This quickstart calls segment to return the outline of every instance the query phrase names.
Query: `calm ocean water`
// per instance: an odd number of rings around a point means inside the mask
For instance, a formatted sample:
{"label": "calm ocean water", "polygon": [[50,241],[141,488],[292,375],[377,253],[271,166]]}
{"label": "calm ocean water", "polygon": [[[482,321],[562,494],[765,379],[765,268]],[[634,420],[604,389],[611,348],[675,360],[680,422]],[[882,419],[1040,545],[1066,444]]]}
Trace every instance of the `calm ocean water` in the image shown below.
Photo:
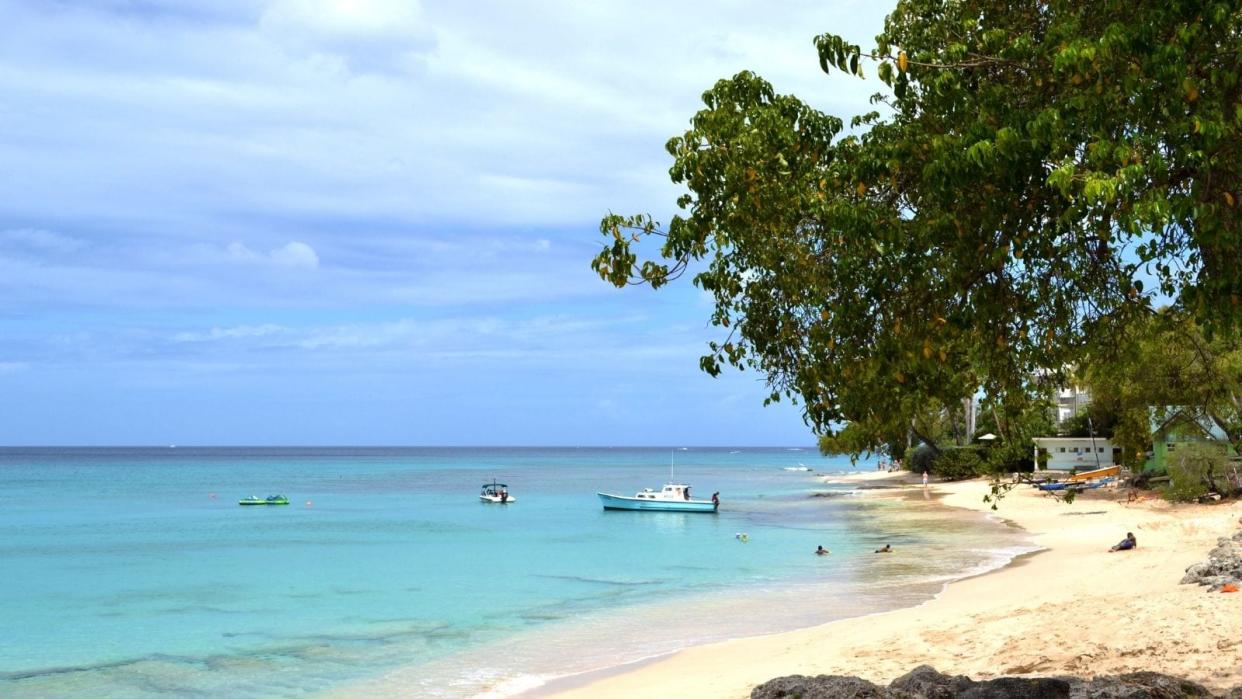
{"label": "calm ocean water", "polygon": [[[288,449],[0,449],[0,590],[5,640],[0,646],[0,697],[183,695],[257,697],[390,692],[404,696],[508,695],[560,675],[593,670],[715,639],[780,630],[916,603],[935,593],[946,579],[999,564],[1027,547],[1021,533],[973,515],[936,516],[932,503],[853,496],[849,486],[822,483],[822,475],[870,466],[820,458],[813,450],[739,448],[676,450],[676,479],[693,484],[698,497],[721,491],[719,515],[603,512],[596,490],[624,493],[661,485],[668,477],[670,449],[520,448]],[[518,501],[508,507],[478,502],[478,486],[494,477],[509,484]],[[287,493],[289,507],[238,507],[239,497]],[[899,554],[875,557],[870,550],[890,542]],[[820,543],[834,552],[829,558],[812,555]]]}

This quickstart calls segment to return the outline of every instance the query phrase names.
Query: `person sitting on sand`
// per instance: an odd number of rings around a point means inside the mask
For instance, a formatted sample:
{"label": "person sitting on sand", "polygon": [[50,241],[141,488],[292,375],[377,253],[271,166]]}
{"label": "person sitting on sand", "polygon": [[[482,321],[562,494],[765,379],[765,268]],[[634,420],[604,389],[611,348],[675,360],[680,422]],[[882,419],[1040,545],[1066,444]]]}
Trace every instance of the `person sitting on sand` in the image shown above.
{"label": "person sitting on sand", "polygon": [[821,556],[830,554],[830,551],[826,549],[821,545],[819,545],[815,553]]}
{"label": "person sitting on sand", "polygon": [[875,550],[874,553],[889,553],[893,551],[890,544],[885,544],[882,548]]}
{"label": "person sitting on sand", "polygon": [[1128,532],[1125,538],[1109,549],[1109,552],[1122,551],[1131,550],[1137,548],[1137,541],[1135,536],[1132,532]]}

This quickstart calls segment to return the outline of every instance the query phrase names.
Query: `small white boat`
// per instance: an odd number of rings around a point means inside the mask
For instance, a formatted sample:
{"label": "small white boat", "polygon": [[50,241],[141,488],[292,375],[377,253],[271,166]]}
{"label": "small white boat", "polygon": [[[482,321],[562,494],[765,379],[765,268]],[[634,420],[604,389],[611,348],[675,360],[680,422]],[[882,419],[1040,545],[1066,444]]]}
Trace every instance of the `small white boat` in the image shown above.
{"label": "small white boat", "polygon": [[501,504],[507,504],[515,502],[516,498],[509,494],[506,484],[495,482],[483,484],[480,496],[480,500],[485,502]]}
{"label": "small white boat", "polygon": [[655,511],[693,512],[715,513],[719,506],[718,493],[713,495],[711,500],[690,499],[690,486],[684,484],[668,483],[658,492],[648,488],[631,497],[597,492],[605,510],[632,510]]}

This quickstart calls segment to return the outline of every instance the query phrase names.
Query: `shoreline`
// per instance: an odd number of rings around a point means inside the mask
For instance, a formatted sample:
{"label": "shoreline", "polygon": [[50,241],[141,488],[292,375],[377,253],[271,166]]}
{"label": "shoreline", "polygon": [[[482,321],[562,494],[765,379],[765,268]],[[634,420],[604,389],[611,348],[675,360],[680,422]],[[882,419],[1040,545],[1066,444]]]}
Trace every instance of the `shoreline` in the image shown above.
{"label": "shoreline", "polygon": [[[514,697],[541,697],[577,690],[616,675],[643,671],[686,650],[740,638],[752,638],[803,630],[840,620],[872,616],[927,603],[943,593],[950,582],[966,577],[990,574],[1032,550],[1028,536],[1007,521],[958,508],[950,508],[929,495],[892,484],[861,482],[880,474],[835,472],[810,474],[809,482],[838,492],[840,505],[854,517],[879,518],[875,525],[852,524],[829,508],[805,522],[838,522],[829,543],[839,556],[815,558],[800,578],[757,578],[755,593],[738,596],[736,587],[688,591],[677,598],[654,598],[636,610],[623,606],[566,626],[535,629],[447,657],[444,663],[406,665],[320,692],[318,696],[394,695],[425,683],[428,677],[461,675],[455,664],[488,669],[461,682],[422,687],[430,695],[443,689],[445,696]],[[787,512],[785,502],[769,513],[794,527],[822,506],[803,492],[791,501],[794,512]],[[869,553],[887,540],[899,546],[926,547],[931,556],[916,562]],[[663,623],[652,638],[642,620],[683,619],[666,629]],[[861,538],[838,549],[841,531],[864,533]],[[495,672],[489,658],[509,658]]]}
{"label": "shoreline", "polygon": [[[994,575],[1011,567],[1020,567],[1030,559],[1046,551],[1040,549],[1017,554],[1001,565],[978,572],[967,572],[962,576],[942,583],[939,590],[928,599],[910,606],[872,612],[846,617],[821,624],[788,631],[781,631],[714,642],[662,653],[612,666],[547,679],[541,684],[514,694],[500,694],[496,697],[514,697],[518,699],[544,699],[552,697],[573,696],[579,691],[614,678],[642,671],[648,667],[673,658],[685,651],[740,640],[768,638],[896,613],[905,610],[917,609],[933,602],[946,592],[951,585],[962,581]],[[492,697],[490,693],[482,696]]]}
{"label": "shoreline", "polygon": [[[982,570],[974,567],[963,570],[937,582],[938,588],[924,599],[910,604],[851,615],[825,622],[777,631],[748,635],[696,644],[675,650],[659,652],[646,657],[585,671],[543,678],[542,682],[513,693],[486,693],[485,697],[513,697],[517,699],[542,699],[566,696],[573,697],[586,688],[596,689],[598,684],[619,677],[642,671],[648,667],[674,658],[683,652],[741,640],[771,638],[920,608],[937,600],[955,583],[996,574],[1009,568],[1025,565],[1031,558],[1047,551],[1043,547],[1014,554]],[[951,516],[953,512],[972,514],[1027,534],[1023,528],[1010,519],[945,502],[946,493],[923,489],[917,476],[906,472],[858,471],[847,473],[820,474],[816,477],[824,484],[856,486],[848,496],[884,499],[897,502],[906,501],[916,505],[928,500],[942,511],[942,516]]]}
{"label": "shoreline", "polygon": [[[1173,506],[1162,501],[1116,502],[1118,490],[1092,491],[1069,506],[1022,485],[1009,493],[994,512],[982,500],[988,483],[978,480],[930,485],[940,505],[988,515],[1027,532],[1037,550],[1015,556],[1001,567],[949,581],[933,598],[916,606],[843,619],[798,630],[694,646],[634,663],[553,679],[518,696],[563,698],[656,695],[694,697],[744,697],[758,684],[783,675],[847,674],[884,684],[925,662],[944,672],[984,679],[1001,674],[1090,676],[1151,669],[1185,677],[1219,691],[1242,683],[1242,637],[1234,630],[1242,626],[1242,596],[1211,594],[1195,585],[1178,585],[1185,566],[1204,559],[1218,537],[1236,532],[1242,503]],[[870,496],[905,495],[923,490],[912,473],[867,472],[830,478],[833,483],[861,483]],[[1137,551],[1109,555],[1106,549],[1128,531],[1136,531],[1141,545]]]}

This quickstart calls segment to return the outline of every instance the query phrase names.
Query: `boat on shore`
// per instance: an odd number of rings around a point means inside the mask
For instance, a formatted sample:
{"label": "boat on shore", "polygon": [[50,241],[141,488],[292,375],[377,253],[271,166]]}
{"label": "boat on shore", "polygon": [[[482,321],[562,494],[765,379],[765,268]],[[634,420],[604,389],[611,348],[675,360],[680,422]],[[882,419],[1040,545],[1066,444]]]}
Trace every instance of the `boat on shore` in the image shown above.
{"label": "boat on shore", "polygon": [[493,480],[493,482],[483,484],[479,497],[481,501],[500,504],[507,504],[515,502],[516,498],[509,494],[506,484],[500,483]]}
{"label": "boat on shore", "polygon": [[1120,465],[1113,465],[1092,470],[1078,473],[1069,476],[1065,481],[1072,482],[1083,482],[1113,476],[1119,476],[1121,469]]}
{"label": "boat on shore", "polygon": [[289,501],[287,497],[283,495],[272,495],[265,498],[261,498],[252,495],[251,497],[241,499],[238,504],[244,506],[267,505],[288,505]]}
{"label": "boat on shore", "polygon": [[1108,476],[1097,480],[1089,481],[1069,481],[1045,483],[1037,486],[1039,490],[1047,492],[1056,491],[1079,491],[1099,488],[1111,484],[1116,478],[1112,476]]}
{"label": "boat on shore", "polygon": [[714,494],[711,500],[690,499],[690,486],[684,484],[668,483],[659,492],[649,488],[639,492],[631,497],[600,492],[596,493],[601,501],[605,510],[628,510],[715,513],[719,506],[718,494]]}

